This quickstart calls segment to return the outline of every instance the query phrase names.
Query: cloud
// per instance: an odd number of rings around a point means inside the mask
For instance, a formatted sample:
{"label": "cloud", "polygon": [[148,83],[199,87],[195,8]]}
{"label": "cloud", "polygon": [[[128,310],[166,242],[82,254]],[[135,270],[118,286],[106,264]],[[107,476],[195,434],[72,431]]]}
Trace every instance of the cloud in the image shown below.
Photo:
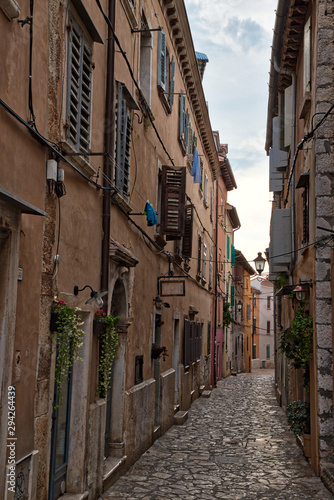
{"label": "cloud", "polygon": [[265,30],[256,22],[249,18],[244,20],[240,19],[237,17],[231,17],[228,21],[224,29],[227,35],[230,35],[232,40],[238,44],[244,52],[248,52],[252,49],[267,48],[267,39]]}

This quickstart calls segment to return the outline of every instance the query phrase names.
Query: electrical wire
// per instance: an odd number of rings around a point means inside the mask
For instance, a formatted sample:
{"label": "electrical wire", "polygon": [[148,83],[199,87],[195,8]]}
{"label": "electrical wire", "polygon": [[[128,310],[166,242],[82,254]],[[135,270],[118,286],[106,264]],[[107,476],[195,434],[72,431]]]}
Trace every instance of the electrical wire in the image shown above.
{"label": "electrical wire", "polygon": [[[96,0],[97,5],[103,16],[110,29],[114,39],[125,61],[129,71],[131,77],[140,96],[143,95],[138,83],[135,77],[130,63],[124,51],[116,34],[113,26],[109,18],[103,9],[101,5],[100,0]],[[167,150],[157,129],[149,112],[148,111],[147,115],[149,119],[157,137],[163,149],[170,161],[173,166],[175,166],[173,160]]]}

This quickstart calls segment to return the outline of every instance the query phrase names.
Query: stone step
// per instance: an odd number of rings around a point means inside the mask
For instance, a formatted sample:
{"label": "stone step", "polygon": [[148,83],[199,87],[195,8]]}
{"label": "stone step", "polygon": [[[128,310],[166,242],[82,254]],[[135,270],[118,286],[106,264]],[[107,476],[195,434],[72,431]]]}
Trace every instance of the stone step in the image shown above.
{"label": "stone step", "polygon": [[183,424],[188,418],[188,411],[178,411],[174,416],[174,424],[179,425],[183,425]]}
{"label": "stone step", "polygon": [[204,398],[210,398],[211,394],[211,391],[209,390],[204,390],[201,395]]}

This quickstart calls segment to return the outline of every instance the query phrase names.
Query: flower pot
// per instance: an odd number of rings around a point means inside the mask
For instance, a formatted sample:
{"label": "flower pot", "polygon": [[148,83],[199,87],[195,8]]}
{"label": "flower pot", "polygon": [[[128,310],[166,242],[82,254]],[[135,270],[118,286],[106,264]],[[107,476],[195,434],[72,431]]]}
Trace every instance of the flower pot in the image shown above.
{"label": "flower pot", "polygon": [[104,322],[95,320],[93,320],[93,334],[99,336],[100,336],[103,331],[105,327]]}
{"label": "flower pot", "polygon": [[304,444],[303,449],[304,455],[306,458],[310,458],[311,456],[311,434],[303,433],[303,438]]}
{"label": "flower pot", "polygon": [[50,331],[52,332],[56,332],[58,328],[57,322],[59,318],[59,313],[55,312],[51,312],[50,323]]}

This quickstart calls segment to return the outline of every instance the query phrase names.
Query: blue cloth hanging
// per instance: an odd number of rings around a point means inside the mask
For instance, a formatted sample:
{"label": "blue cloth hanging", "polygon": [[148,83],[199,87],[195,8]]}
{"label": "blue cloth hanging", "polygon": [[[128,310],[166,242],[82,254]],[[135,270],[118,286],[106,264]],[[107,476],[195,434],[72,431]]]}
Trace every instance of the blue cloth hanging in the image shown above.
{"label": "blue cloth hanging", "polygon": [[156,213],[153,208],[151,204],[147,201],[145,206],[144,213],[146,214],[147,218],[147,225],[149,226],[153,226],[157,224],[158,222]]}
{"label": "blue cloth hanging", "polygon": [[193,177],[193,182],[196,183],[201,183],[201,171],[199,157],[197,149],[196,148],[193,156],[193,160],[191,172],[190,172]]}

